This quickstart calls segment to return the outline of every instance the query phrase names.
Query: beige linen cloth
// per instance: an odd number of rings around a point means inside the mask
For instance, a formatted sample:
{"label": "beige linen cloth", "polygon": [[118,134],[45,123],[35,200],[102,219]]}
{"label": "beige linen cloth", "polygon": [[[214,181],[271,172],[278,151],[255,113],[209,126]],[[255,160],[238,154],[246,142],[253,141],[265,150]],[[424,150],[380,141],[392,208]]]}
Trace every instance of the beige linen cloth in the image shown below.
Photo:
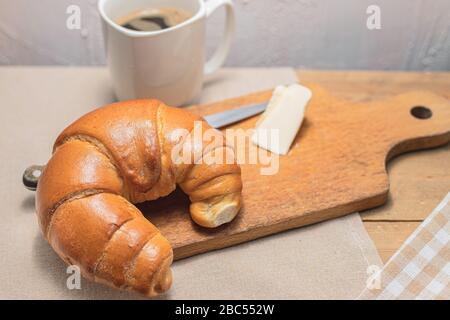
{"label": "beige linen cloth", "polygon": [[[0,166],[0,196],[1,212],[0,235],[0,298],[19,299],[113,299],[142,298],[136,294],[119,292],[97,284],[82,280],[80,289],[69,290],[66,285],[67,276],[66,267],[43,238],[38,228],[34,205],[34,193],[25,189],[22,185],[21,179],[24,169],[31,164],[44,164],[49,159],[53,142],[59,132],[78,117],[96,107],[114,101],[106,68],[17,67],[0,67],[0,89],[1,107],[0,130],[1,159]],[[367,277],[366,270],[369,265],[383,265],[357,213],[342,218],[282,233],[228,248],[177,261],[173,265],[174,283],[169,293],[162,297],[170,299],[227,299],[280,298],[309,299],[328,298],[332,299],[355,298],[364,289]],[[297,80],[293,69],[225,69],[217,73],[206,82],[201,102],[210,102],[271,88],[279,84],[291,83]]]}

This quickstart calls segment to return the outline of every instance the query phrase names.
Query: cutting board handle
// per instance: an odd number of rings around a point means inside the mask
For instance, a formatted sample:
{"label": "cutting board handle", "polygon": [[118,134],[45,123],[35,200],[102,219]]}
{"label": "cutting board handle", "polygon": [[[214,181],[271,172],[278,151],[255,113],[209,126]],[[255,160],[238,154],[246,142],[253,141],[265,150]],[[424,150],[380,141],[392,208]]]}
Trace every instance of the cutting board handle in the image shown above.
{"label": "cutting board handle", "polygon": [[395,96],[386,100],[378,101],[369,104],[369,108],[365,109],[370,113],[366,121],[373,122],[372,133],[378,136],[377,142],[381,144],[379,151],[384,149],[384,162],[399,154],[413,150],[424,149],[439,146],[450,142],[450,101],[441,96],[425,91],[414,91]]}

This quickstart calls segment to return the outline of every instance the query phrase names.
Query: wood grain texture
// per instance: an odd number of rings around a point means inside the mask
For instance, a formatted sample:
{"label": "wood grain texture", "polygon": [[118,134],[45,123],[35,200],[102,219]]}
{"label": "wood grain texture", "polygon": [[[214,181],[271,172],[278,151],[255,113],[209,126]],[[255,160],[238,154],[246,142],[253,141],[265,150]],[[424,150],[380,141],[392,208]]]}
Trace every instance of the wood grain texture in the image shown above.
{"label": "wood grain texture", "polygon": [[379,254],[383,262],[386,263],[389,259],[401,246],[407,238],[411,235],[414,230],[418,228],[421,222],[379,222],[369,221],[365,223],[365,227],[369,235],[377,245]]}
{"label": "wood grain texture", "polygon": [[[363,211],[360,214],[366,228],[383,260],[386,261],[400,246],[406,239],[410,232],[402,232],[410,229],[412,225],[419,225],[429,214],[450,190],[450,143],[444,147],[404,154],[389,161],[387,168],[389,174],[390,190],[387,203],[385,205]],[[298,76],[300,80],[318,83],[339,97],[353,102],[370,101],[376,99],[383,99],[402,92],[414,90],[429,90],[450,99],[450,72],[444,72],[353,71],[310,70],[298,70]],[[374,234],[375,227],[386,231],[386,236],[381,232]]]}
{"label": "wood grain texture", "polygon": [[450,190],[450,144],[445,145],[447,146],[430,151],[421,151],[398,157],[391,160],[388,166],[389,178],[391,182],[390,190],[388,200],[384,206],[365,211],[362,215],[363,221],[423,221],[442,200]]}
{"label": "wood grain texture", "polygon": [[[450,105],[444,98],[425,92],[413,92],[383,101],[366,104],[352,104],[334,97],[317,85],[309,84],[314,93],[309,105],[305,122],[288,155],[280,158],[280,169],[276,175],[268,176],[260,175],[260,165],[242,165],[244,207],[234,222],[215,230],[209,230],[196,226],[188,217],[188,200],[184,194],[177,192],[166,198],[141,205],[141,209],[169,240],[173,246],[176,259],[235,244],[285,230],[321,221],[379,205],[385,202],[388,190],[388,182],[385,166],[386,159],[396,154],[411,150],[431,147],[443,144],[450,140]],[[268,101],[272,92],[264,92],[205,106],[191,106],[192,111],[202,115],[253,103]],[[418,120],[410,115],[410,107],[416,105],[425,105],[433,109],[433,118],[426,120]],[[254,127],[256,117],[233,126],[245,129]]]}
{"label": "wood grain texture", "polygon": [[410,72],[388,71],[359,71],[355,70],[341,71],[317,70],[298,70],[297,74],[300,82],[312,82],[320,85],[331,92],[336,96],[343,99],[354,102],[367,102],[387,98],[405,92],[420,90],[431,91],[450,99],[450,72]]}
{"label": "wood grain texture", "polygon": [[[419,221],[425,219],[428,215],[450,190],[450,143],[446,147],[406,154],[391,160],[388,165],[389,179],[391,183],[389,196],[386,205],[362,212],[363,221]],[[298,78],[307,81],[311,81],[319,83],[338,97],[357,102],[368,101],[385,98],[403,92],[414,90],[429,90],[450,99],[450,73],[446,72],[423,73],[415,72],[351,71],[311,71],[303,70],[298,72]]]}

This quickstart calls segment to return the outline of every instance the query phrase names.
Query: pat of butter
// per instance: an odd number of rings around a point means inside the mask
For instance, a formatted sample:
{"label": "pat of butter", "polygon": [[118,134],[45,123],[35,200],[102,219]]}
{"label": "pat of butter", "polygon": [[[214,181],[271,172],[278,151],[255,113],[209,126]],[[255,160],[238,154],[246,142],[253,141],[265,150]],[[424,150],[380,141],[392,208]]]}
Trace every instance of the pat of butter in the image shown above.
{"label": "pat of butter", "polygon": [[293,84],[289,86],[280,86],[276,87],[266,110],[262,115],[256,124],[255,132],[252,137],[252,141],[260,147],[275,153],[284,155],[288,153],[290,147],[302,124],[307,104],[312,96],[312,92],[307,88],[298,84]]}

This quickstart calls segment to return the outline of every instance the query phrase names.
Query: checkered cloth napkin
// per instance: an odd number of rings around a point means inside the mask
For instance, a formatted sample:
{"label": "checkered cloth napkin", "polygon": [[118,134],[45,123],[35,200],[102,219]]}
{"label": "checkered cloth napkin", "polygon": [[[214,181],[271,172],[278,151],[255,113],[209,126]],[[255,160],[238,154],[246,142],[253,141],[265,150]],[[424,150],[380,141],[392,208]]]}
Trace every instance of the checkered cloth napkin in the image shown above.
{"label": "checkered cloth napkin", "polygon": [[395,253],[378,274],[378,286],[370,286],[362,292],[358,299],[450,299],[450,192],[427,218],[413,233],[405,242],[399,250]]}

